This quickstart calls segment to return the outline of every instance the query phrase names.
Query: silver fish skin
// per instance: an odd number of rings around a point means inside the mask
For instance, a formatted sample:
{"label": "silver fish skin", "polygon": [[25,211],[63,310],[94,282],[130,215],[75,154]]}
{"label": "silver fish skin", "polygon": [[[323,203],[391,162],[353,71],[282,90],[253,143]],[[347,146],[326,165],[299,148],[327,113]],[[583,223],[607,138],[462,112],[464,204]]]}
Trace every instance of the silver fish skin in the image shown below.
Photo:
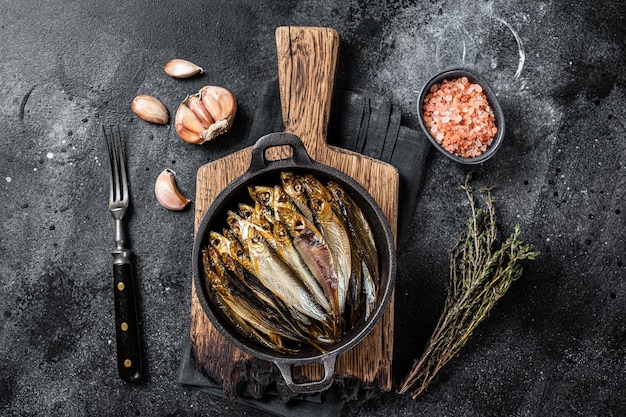
{"label": "silver fish skin", "polygon": [[331,308],[329,302],[315,277],[311,273],[294,246],[288,231],[286,227],[281,222],[277,220],[274,226],[274,239],[276,242],[276,250],[283,260],[295,273],[310,293],[313,298],[327,313],[331,313]]}
{"label": "silver fish skin", "polygon": [[340,314],[338,294],[338,281],[336,269],[330,248],[319,230],[300,213],[296,211],[287,209],[279,208],[278,213],[280,222],[285,225],[293,239],[294,246],[300,255],[310,271],[322,288],[330,304],[336,326]]}
{"label": "silver fish skin", "polygon": [[299,281],[292,271],[280,258],[276,253],[271,250],[269,245],[258,230],[251,228],[248,245],[250,258],[257,276],[262,283],[281,299],[285,302],[286,305],[318,321],[323,322],[327,320],[328,316],[313,299],[307,290]]}
{"label": "silver fish skin", "polygon": [[360,256],[364,259],[373,278],[377,279],[379,275],[379,265],[378,254],[374,237],[372,230],[362,211],[353,200],[337,183],[331,181],[327,183],[327,188],[330,192],[332,197],[331,203],[335,212],[339,214],[344,221],[351,236],[352,240],[358,251]]}
{"label": "silver fish skin", "polygon": [[337,268],[338,290],[339,310],[342,315],[345,310],[346,299],[348,294],[352,269],[352,253],[350,239],[349,235],[342,221],[332,210],[330,202],[325,199],[321,193],[314,191],[310,195],[310,204],[314,214],[315,220],[330,249]]}
{"label": "silver fish skin", "polygon": [[364,261],[362,261],[362,282],[364,299],[363,302],[364,302],[365,320],[369,319],[376,306],[378,295],[378,288],[373,277]]}

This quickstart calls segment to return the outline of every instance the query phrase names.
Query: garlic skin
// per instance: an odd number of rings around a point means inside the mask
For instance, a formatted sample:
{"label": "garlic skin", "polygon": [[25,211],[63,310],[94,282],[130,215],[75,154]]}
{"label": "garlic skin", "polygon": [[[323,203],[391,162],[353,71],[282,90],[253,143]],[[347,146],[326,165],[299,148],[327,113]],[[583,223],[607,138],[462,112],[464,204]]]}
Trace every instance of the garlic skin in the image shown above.
{"label": "garlic skin", "polygon": [[167,209],[178,211],[183,210],[191,200],[187,199],[180,191],[177,186],[175,180],[175,173],[169,169],[164,169],[159,175],[155,183],[155,196],[160,204]]}
{"label": "garlic skin", "polygon": [[131,110],[139,117],[143,120],[151,123],[167,125],[169,119],[169,115],[167,109],[159,100],[152,96],[146,95],[140,95],[135,97],[131,105]]}
{"label": "garlic skin", "polygon": [[173,59],[164,66],[165,72],[170,76],[174,78],[187,78],[191,77],[195,75],[204,73],[203,69],[195,64],[189,61],[181,59]]}
{"label": "garlic skin", "polygon": [[222,87],[216,86],[203,86],[197,94],[189,96],[180,104],[175,117],[175,127],[178,134],[184,141],[194,144],[200,144],[214,139],[218,136],[228,131],[232,125],[237,109],[237,104],[234,95],[228,90]]}

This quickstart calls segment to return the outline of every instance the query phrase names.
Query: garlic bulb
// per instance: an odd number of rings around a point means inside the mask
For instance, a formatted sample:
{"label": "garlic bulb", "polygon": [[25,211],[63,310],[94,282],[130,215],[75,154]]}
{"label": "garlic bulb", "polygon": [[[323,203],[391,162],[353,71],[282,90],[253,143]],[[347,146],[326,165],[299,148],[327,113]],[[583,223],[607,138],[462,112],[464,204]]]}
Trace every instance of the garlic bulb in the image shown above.
{"label": "garlic bulb", "polygon": [[159,203],[164,207],[170,210],[183,210],[190,201],[181,193],[176,184],[175,179],[175,173],[169,169],[164,169],[159,175],[155,183],[155,195]]}
{"label": "garlic bulb", "polygon": [[133,101],[131,105],[131,110],[139,117],[147,122],[166,125],[169,121],[169,117],[167,109],[159,100],[152,96],[146,95],[138,95]]}
{"label": "garlic bulb", "polygon": [[222,87],[216,86],[203,86],[197,94],[189,96],[180,104],[175,117],[175,127],[178,134],[183,140],[189,143],[200,144],[211,140],[230,129],[236,112],[236,101],[234,95],[228,90]]}
{"label": "garlic bulb", "polygon": [[180,59],[173,59],[166,64],[164,68],[165,72],[172,77],[177,78],[188,78],[194,75],[201,74],[205,71],[202,68],[191,62],[186,60]]}

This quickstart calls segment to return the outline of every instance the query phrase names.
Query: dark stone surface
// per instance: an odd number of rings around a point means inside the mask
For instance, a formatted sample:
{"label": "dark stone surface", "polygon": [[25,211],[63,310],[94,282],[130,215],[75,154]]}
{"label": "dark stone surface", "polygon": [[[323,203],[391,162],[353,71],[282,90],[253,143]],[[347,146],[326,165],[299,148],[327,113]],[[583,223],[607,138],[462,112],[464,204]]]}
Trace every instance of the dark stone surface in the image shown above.
{"label": "dark stone surface", "polygon": [[[159,206],[152,192],[156,175],[167,166],[175,170],[182,191],[193,198],[196,168],[239,148],[248,130],[261,83],[276,76],[274,29],[285,24],[335,27],[343,37],[337,86],[365,89],[384,94],[402,107],[404,125],[417,128],[415,101],[422,83],[438,70],[457,64],[478,70],[498,93],[508,122],[504,146],[493,159],[474,169],[475,185],[494,185],[501,231],[507,235],[520,222],[525,242],[534,243],[541,253],[470,340],[464,350],[446,366],[427,392],[416,400],[390,393],[362,403],[352,401],[344,409],[343,416],[624,416],[626,384],[626,165],[625,9],[621,2],[526,1],[377,1],[200,2],[23,0],[2,3],[0,25],[0,120],[2,144],[0,155],[0,324],[0,415],[258,415],[256,411],[176,385],[177,370],[189,314],[193,210],[171,213]],[[394,383],[398,383],[420,353],[442,309],[448,272],[447,251],[469,217],[461,185],[467,170],[433,151],[429,157],[424,183],[408,236],[399,246]],[[120,122],[126,134],[134,208],[129,224],[136,264],[148,377],[142,385],[129,386],[116,377],[111,278],[112,219],[106,209],[107,171],[100,125]],[[231,133],[199,148],[180,141],[173,129],[146,124],[128,110],[135,94],[159,96],[173,115],[180,100],[206,83],[226,86],[237,96],[240,110]],[[182,81],[169,78],[161,67],[174,57],[191,59],[207,71],[202,77]],[[520,36],[525,59],[519,77],[520,52],[512,29]]]}

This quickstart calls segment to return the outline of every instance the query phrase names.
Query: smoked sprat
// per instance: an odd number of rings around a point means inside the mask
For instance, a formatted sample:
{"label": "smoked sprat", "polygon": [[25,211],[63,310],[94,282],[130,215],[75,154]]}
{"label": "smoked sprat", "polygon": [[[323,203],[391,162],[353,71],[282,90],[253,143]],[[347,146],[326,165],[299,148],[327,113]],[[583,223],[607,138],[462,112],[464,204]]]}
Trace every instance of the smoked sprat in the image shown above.
{"label": "smoked sprat", "polygon": [[311,174],[299,175],[293,172],[282,172],[277,184],[261,184],[248,186],[249,201],[242,201],[226,213],[225,228],[220,232],[213,230],[209,232],[209,244],[202,249],[204,276],[208,284],[211,301],[227,321],[244,336],[262,346],[284,353],[294,353],[309,345],[323,352],[358,324],[370,319],[378,299],[379,283],[379,263],[377,250],[371,228],[357,204],[338,184],[331,182],[324,184]]}

